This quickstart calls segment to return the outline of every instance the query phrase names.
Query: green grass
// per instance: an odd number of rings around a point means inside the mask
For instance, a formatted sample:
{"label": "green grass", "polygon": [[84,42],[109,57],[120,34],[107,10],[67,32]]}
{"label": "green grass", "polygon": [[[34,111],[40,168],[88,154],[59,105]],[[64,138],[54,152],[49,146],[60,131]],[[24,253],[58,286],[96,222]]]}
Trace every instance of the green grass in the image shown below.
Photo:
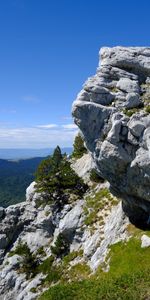
{"label": "green grass", "polygon": [[65,271],[62,278],[62,282],[66,282],[67,281],[71,282],[84,280],[84,279],[88,278],[88,277],[91,272],[90,267],[85,263],[80,263],[76,264],[70,268]]}
{"label": "green grass", "polygon": [[44,275],[45,274],[49,273],[50,270],[54,261],[54,257],[52,256],[50,256],[42,262],[38,267],[39,274],[41,271]]}
{"label": "green grass", "polygon": [[121,242],[116,244],[111,247],[109,255],[111,259],[110,266],[110,272],[105,273],[99,268],[94,276],[93,274],[89,279],[78,281],[66,284],[61,283],[51,288],[42,295],[39,299],[42,300],[146,300],[150,299],[150,248],[146,248],[142,249],[140,240],[136,238],[131,238],[126,244]]}

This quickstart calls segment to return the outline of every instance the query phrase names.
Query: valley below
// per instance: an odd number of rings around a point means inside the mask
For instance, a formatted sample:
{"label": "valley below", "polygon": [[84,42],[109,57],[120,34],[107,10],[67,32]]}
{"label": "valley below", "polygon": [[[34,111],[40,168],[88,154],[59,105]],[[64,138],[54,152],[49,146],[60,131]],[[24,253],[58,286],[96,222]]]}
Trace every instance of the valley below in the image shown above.
{"label": "valley below", "polygon": [[25,197],[26,189],[34,179],[36,170],[39,164],[42,160],[43,158],[38,157],[36,158],[12,161],[8,160],[0,159],[0,206],[6,207],[13,204],[19,203],[25,201]]}

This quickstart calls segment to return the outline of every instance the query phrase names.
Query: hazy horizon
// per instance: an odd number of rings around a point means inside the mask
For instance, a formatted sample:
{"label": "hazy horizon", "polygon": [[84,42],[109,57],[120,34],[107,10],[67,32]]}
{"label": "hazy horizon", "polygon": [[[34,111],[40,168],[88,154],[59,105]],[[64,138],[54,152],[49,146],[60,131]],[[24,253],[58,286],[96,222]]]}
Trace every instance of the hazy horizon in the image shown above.
{"label": "hazy horizon", "polygon": [[[11,148],[0,148],[0,159],[12,160],[19,159],[25,159],[39,157],[45,157],[52,154],[55,148],[51,147],[47,148]],[[66,152],[67,154],[71,154],[73,148],[71,147],[62,147],[61,149],[62,153]]]}

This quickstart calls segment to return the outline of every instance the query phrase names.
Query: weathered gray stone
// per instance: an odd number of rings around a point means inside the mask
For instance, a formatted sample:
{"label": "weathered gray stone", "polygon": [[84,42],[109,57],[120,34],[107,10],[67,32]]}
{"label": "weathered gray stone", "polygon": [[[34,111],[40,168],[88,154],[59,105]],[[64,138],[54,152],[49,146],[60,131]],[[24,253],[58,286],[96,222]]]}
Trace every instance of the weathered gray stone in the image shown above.
{"label": "weathered gray stone", "polygon": [[26,201],[32,201],[35,194],[35,185],[36,185],[35,181],[33,181],[26,190]]}
{"label": "weathered gray stone", "polygon": [[101,238],[101,236],[99,230],[100,229],[96,230],[92,236],[90,235],[86,232],[85,233],[86,236],[84,236],[85,242],[83,244],[84,254],[86,258],[90,258],[96,251],[100,242]]}
{"label": "weathered gray stone", "polygon": [[142,245],[141,243],[141,248],[145,248],[150,247],[150,237],[149,237],[146,235],[142,235],[141,239]]}
{"label": "weathered gray stone", "polygon": [[138,93],[135,93],[131,92],[133,93],[128,93],[126,97],[125,107],[128,109],[139,107],[139,106],[142,102],[141,103],[140,97]]}
{"label": "weathered gray stone", "polygon": [[129,124],[128,126],[131,132],[134,136],[139,138],[143,132],[145,128],[144,124],[142,122],[138,121],[132,119],[129,123]]}
{"label": "weathered gray stone", "polygon": [[121,78],[118,82],[116,86],[119,89],[124,92],[129,93],[138,93],[139,91],[139,86],[137,81],[134,81],[130,79],[126,78]]}
{"label": "weathered gray stone", "polygon": [[150,76],[150,48],[148,47],[123,47],[117,46],[119,47],[108,48],[110,47],[105,47],[101,48],[100,53],[101,60],[100,62],[100,66],[105,67],[103,66],[108,66],[117,67],[123,70],[128,72],[128,71],[140,77],[140,80],[144,78],[146,81],[146,78]]}
{"label": "weathered gray stone", "polygon": [[72,238],[72,236],[74,233],[76,229],[80,227],[82,222],[83,204],[84,204],[83,200],[79,200],[73,208],[65,215],[63,219],[60,220],[59,227],[59,231],[70,238]]}
{"label": "weathered gray stone", "polygon": [[[123,198],[123,207],[125,211],[130,217],[131,220],[137,223],[146,224],[143,226],[149,226],[148,221],[150,213],[150,114],[146,113],[146,100],[142,104],[141,90],[143,94],[149,90],[150,66],[150,48],[146,47],[115,47],[113,48],[102,48],[100,52],[100,65],[95,76],[94,76],[85,83],[86,90],[89,94],[89,101],[86,95],[86,101],[78,96],[73,105],[73,114],[75,122],[79,127],[83,134],[85,141],[87,147],[91,152],[100,175],[109,181],[113,193]],[[97,100],[90,100],[96,90],[104,100],[97,104]],[[105,101],[105,96],[109,94],[114,96],[112,103]],[[130,115],[130,109],[133,109]]]}
{"label": "weathered gray stone", "polygon": [[32,182],[26,190],[26,201],[30,202],[31,200],[32,202],[32,206],[33,204],[36,208],[36,205],[38,208],[39,204],[41,204],[42,197],[42,193],[40,193],[36,192],[36,182],[34,182],[36,181]]}

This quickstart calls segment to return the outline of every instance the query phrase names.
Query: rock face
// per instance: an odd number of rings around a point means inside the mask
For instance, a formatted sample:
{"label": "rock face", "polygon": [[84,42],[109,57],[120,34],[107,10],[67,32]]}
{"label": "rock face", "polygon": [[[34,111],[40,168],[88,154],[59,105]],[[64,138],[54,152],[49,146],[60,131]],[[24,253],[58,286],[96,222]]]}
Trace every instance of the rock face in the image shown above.
{"label": "rock face", "polygon": [[95,75],[87,80],[73,105],[73,114],[75,122],[82,132],[88,149],[92,154],[97,170],[101,176],[109,181],[112,192],[123,199],[123,206],[124,210],[129,217],[131,221],[140,226],[149,226],[150,222],[150,126],[150,48],[142,47],[115,47],[113,48],[102,48],[100,51],[100,64]]}
{"label": "rock face", "polygon": [[27,300],[36,299],[39,291],[31,293],[32,288],[36,288],[40,285],[44,275],[40,273],[32,279],[28,279],[24,273],[18,272],[18,266],[22,260],[22,256],[17,255],[9,256],[19,243],[27,244],[31,252],[36,256],[38,252],[37,252],[41,247],[45,249],[45,259],[51,255],[51,251],[50,247],[52,243],[54,243],[59,234],[61,233],[69,239],[71,244],[75,234],[78,241],[78,247],[80,247],[80,242],[78,236],[76,233],[77,229],[79,230],[83,222],[83,215],[82,217],[84,201],[82,200],[78,200],[73,204],[66,204],[61,211],[54,210],[53,205],[47,205],[43,208],[42,206],[38,207],[35,199],[39,201],[40,193],[37,198],[37,195],[34,188],[35,183],[32,183],[27,190],[27,201],[16,205],[9,206],[8,208],[4,209],[0,221],[0,300],[4,300],[8,299],[13,300]]}

